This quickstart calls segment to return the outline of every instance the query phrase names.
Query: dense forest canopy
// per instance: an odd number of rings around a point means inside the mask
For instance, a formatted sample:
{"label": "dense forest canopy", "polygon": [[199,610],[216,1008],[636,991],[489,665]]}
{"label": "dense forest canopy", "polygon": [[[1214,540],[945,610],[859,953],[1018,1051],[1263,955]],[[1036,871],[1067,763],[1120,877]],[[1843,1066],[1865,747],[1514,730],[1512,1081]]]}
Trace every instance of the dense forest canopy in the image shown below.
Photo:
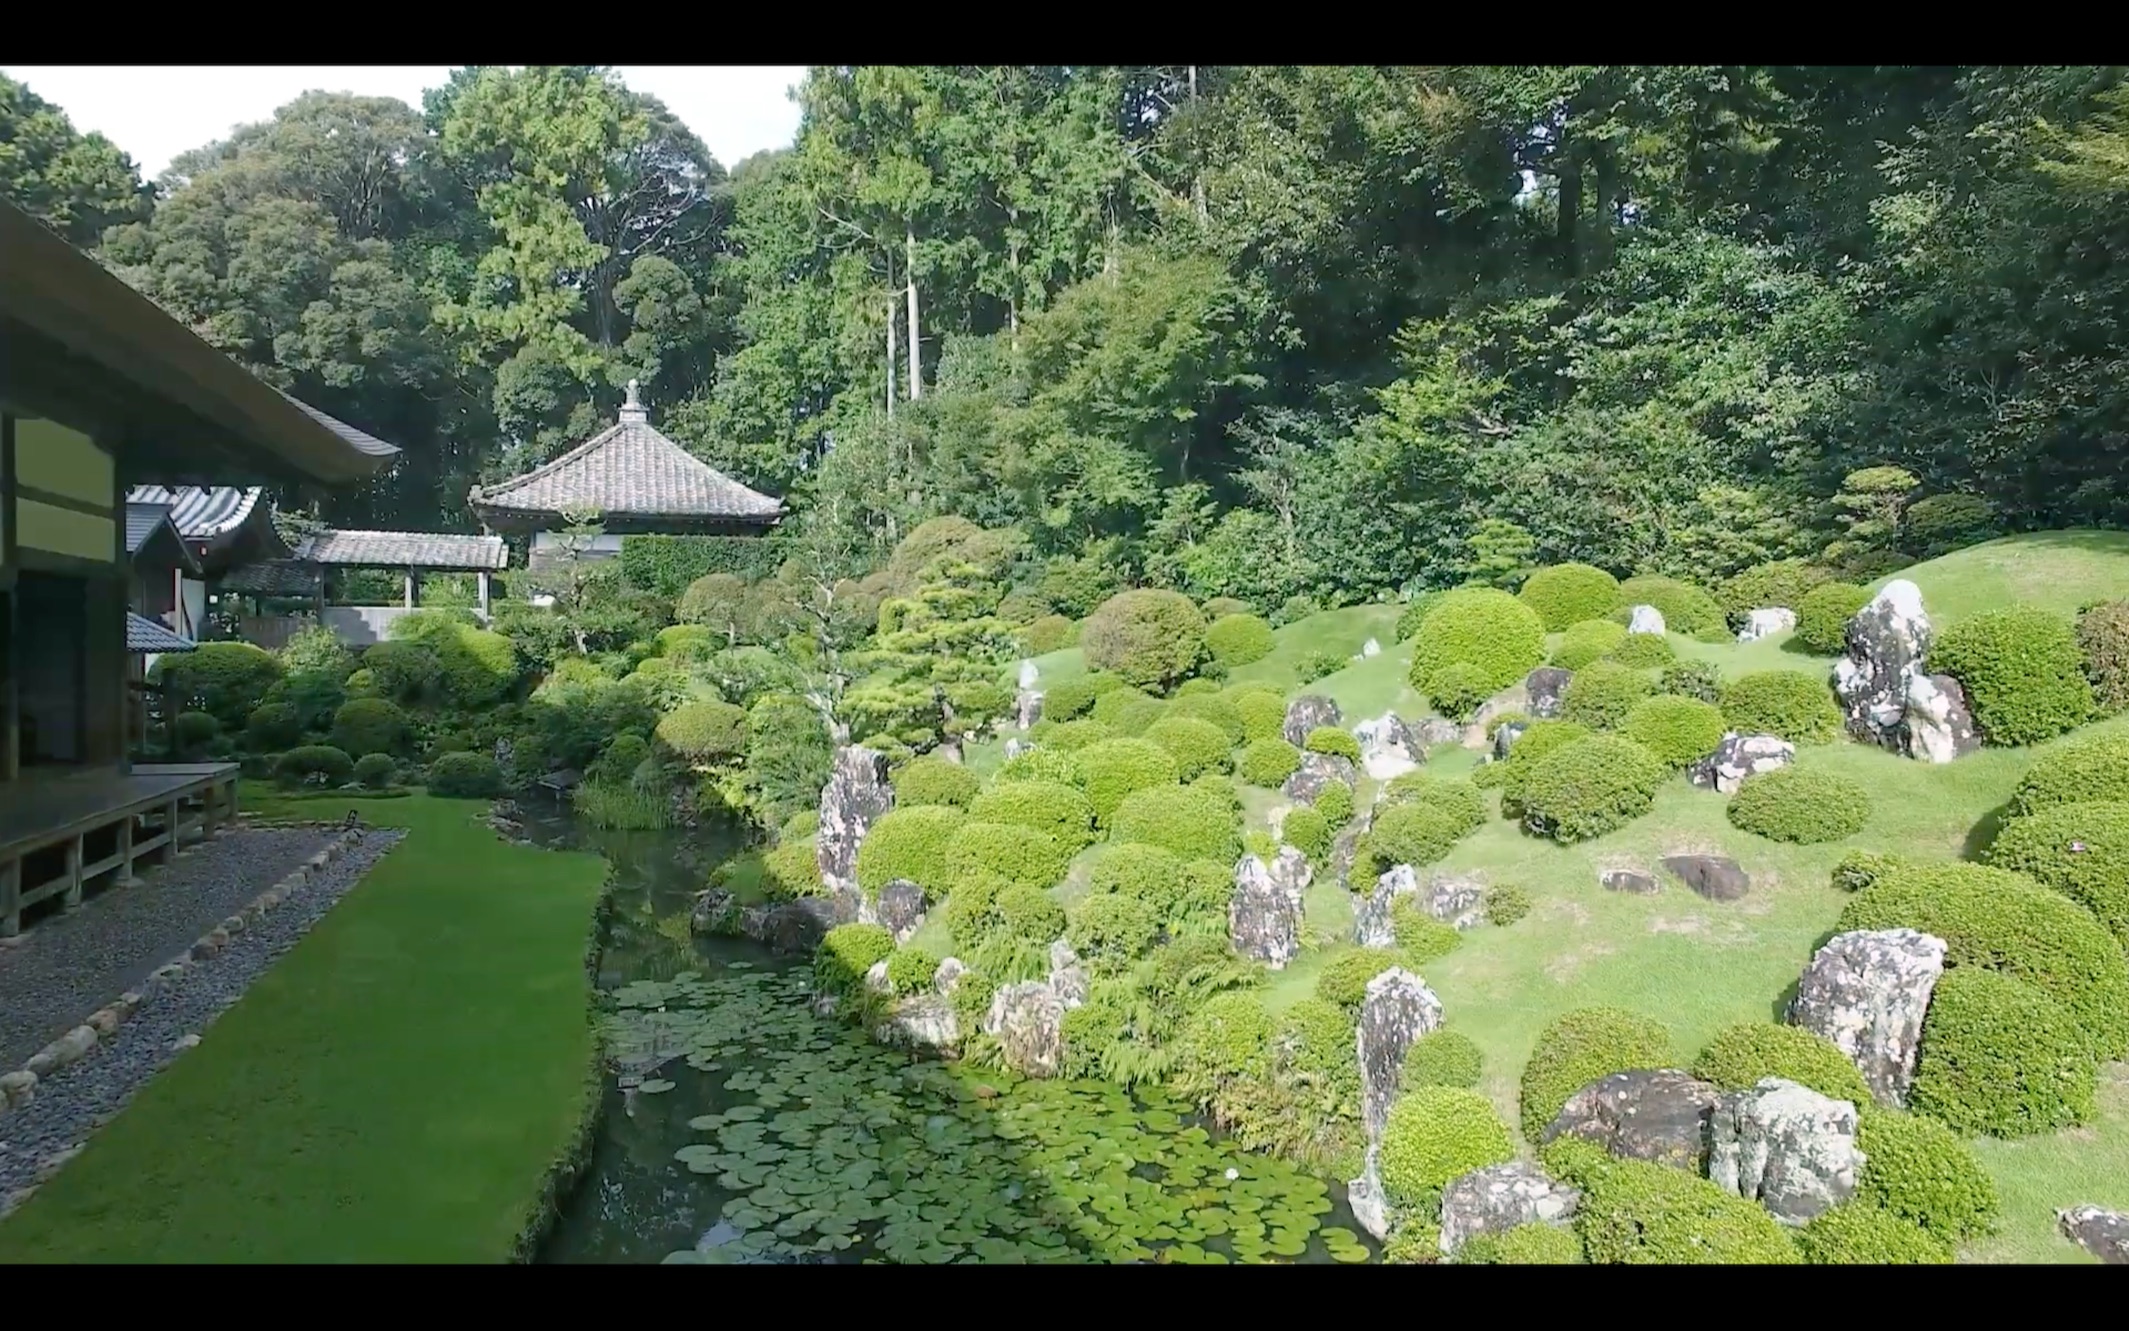
{"label": "dense forest canopy", "polygon": [[26,89],[0,78],[0,193],[34,212],[259,374],[407,450],[395,474],[363,493],[309,497],[322,518],[354,525],[467,528],[466,488],[548,457],[610,419],[626,379],[643,380],[662,429],[752,486],[790,496],[803,536],[862,570],[925,519],[948,513],[1021,530],[1048,600],[1074,614],[1126,582],[1278,605],[1345,603],[1560,560],[1710,579],[1842,537],[1893,545],[1855,472],[1898,467],[1973,533],[2129,520],[2129,373],[2116,347],[2129,307],[2126,71],[2113,67],[1115,67],[816,67],[804,80],[796,145],[724,168],[664,106],[595,67],[463,68],[422,106],[319,91],[182,158],[150,189],[123,155]]}

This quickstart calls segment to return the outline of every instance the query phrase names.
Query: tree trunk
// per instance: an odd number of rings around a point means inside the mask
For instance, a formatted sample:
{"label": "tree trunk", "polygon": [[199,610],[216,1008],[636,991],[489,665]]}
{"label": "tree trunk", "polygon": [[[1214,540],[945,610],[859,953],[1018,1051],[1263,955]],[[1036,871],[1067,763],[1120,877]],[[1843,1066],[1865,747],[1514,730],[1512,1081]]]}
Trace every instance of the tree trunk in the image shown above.
{"label": "tree trunk", "polygon": [[[1192,188],[1193,203],[1198,224],[1202,230],[1208,226],[1209,220],[1202,165],[1202,151],[1193,154],[1197,160],[1194,164]],[[1188,67],[1188,87],[1190,105],[1195,108],[1198,100],[1197,67],[1193,65]]]}
{"label": "tree trunk", "polygon": [[897,364],[896,330],[898,314],[890,277],[889,297],[887,303],[885,409],[887,419],[891,421],[894,417],[896,400],[895,383]]}
{"label": "tree trunk", "polygon": [[915,242],[913,226],[905,231],[907,253],[908,281],[907,294],[908,316],[908,396],[911,401],[919,400],[922,394],[921,363],[921,328],[919,314],[919,298],[915,275]]}
{"label": "tree trunk", "polygon": [[1557,239],[1566,274],[1571,278],[1579,274],[1578,228],[1583,202],[1583,173],[1581,163],[1566,155],[1569,150],[1563,145],[1558,178],[1558,198]]}

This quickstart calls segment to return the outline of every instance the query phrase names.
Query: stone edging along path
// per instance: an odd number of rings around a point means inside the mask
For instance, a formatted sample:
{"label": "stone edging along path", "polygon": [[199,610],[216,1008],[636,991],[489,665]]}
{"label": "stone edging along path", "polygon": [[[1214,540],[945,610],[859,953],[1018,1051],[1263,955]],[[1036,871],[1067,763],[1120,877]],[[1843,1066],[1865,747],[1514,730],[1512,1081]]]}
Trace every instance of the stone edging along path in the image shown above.
{"label": "stone edging along path", "polygon": [[[38,1100],[40,1084],[59,1076],[120,1036],[121,1028],[172,990],[178,982],[222,956],[233,941],[260,928],[270,915],[311,885],[332,877],[349,881],[325,883],[332,896],[321,902],[306,894],[307,910],[277,951],[258,961],[257,973],[303,935],[405,834],[396,829],[347,828],[338,822],[313,825],[345,829],[305,862],[191,944],[187,950],[158,969],[136,990],[121,994],[33,1055],[23,1067],[0,1074],[0,1148],[5,1148],[27,1110]],[[30,1179],[20,1179],[21,1156],[9,1161],[6,1149],[0,1149],[0,1218],[12,1212],[80,1150],[80,1143],[118,1109],[108,1103],[103,1112],[91,1114],[69,1135],[79,1139],[37,1161]],[[121,1104],[169,1063],[167,1058],[122,1074]],[[335,863],[360,846],[373,850],[352,876],[335,871]],[[236,1000],[242,990],[222,996],[196,1025],[202,1029]],[[176,1039],[167,1050],[173,1057],[199,1044],[197,1029]],[[65,1091],[56,1081],[51,1089]]]}

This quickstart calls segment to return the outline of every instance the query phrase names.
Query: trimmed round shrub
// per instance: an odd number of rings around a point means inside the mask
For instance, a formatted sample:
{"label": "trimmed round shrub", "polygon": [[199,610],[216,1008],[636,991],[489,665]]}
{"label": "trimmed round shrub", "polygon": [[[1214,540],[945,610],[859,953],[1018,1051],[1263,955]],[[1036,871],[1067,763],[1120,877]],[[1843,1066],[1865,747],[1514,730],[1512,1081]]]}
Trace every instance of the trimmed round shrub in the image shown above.
{"label": "trimmed round shrub", "polygon": [[1609,653],[1606,659],[1634,669],[1657,669],[1676,661],[1677,653],[1666,636],[1649,633],[1629,633],[1621,643]]}
{"label": "trimmed round shrub", "polygon": [[1180,593],[1156,588],[1125,591],[1100,604],[1087,618],[1082,629],[1082,647],[1089,666],[1114,673],[1131,685],[1165,690],[1191,673],[1205,654],[1207,625],[1196,605]]}
{"label": "trimmed round shrub", "polygon": [[1899,517],[1904,536],[1903,547],[1918,552],[1922,559],[1935,558],[1959,548],[1988,540],[2000,530],[1994,506],[1982,496],[1953,492],[1926,496],[1911,503]]}
{"label": "trimmed round shrub", "polygon": [[1236,758],[1235,771],[1242,780],[1252,785],[1269,789],[1278,789],[1301,765],[1301,750],[1281,739],[1274,738],[1254,741],[1242,749]]}
{"label": "trimmed round shrub", "polygon": [[921,947],[902,946],[888,956],[887,977],[894,991],[905,995],[919,992],[930,988],[941,959]]}
{"label": "trimmed round shrub", "polygon": [[659,720],[654,731],[656,738],[689,763],[704,764],[744,757],[747,749],[747,714],[743,708],[725,702],[704,700],[685,702]]}
{"label": "trimmed round shrub", "polygon": [[2096,714],[2097,706],[2072,625],[2065,618],[2035,607],[2014,607],[1983,612],[1954,622],[1940,634],[1929,655],[1930,668],[1955,677],[1963,687],[1977,724],[1989,744],[2011,746],[2038,743],[2081,725]]}
{"label": "trimmed round shrub", "polygon": [[886,927],[877,924],[849,923],[836,926],[827,931],[815,953],[813,969],[816,987],[826,993],[849,995],[861,992],[865,976],[873,965],[889,958],[897,950],[892,934]]}
{"label": "trimmed round shrub", "polygon": [[1286,708],[1284,700],[1274,693],[1259,689],[1246,689],[1228,696],[1243,726],[1242,739],[1251,743],[1281,738]]}
{"label": "trimmed round shrub", "polygon": [[1514,743],[1505,761],[1483,765],[1477,769],[1472,779],[1475,785],[1497,785],[1502,791],[1504,812],[1511,812],[1519,807],[1525,780],[1543,758],[1560,749],[1592,736],[1593,732],[1587,727],[1575,722],[1553,719],[1533,722]]}
{"label": "trimmed round shrub", "polygon": [[1853,1062],[1828,1040],[1799,1028],[1767,1022],[1749,1022],[1727,1027],[1713,1038],[1692,1065],[1694,1076],[1729,1090],[1749,1090],[1765,1077],[1777,1077],[1792,1081],[1836,1099],[1847,1100],[1867,1110],[1874,1099]]}
{"label": "trimmed round shrub", "polygon": [[1342,782],[1331,782],[1318,796],[1312,807],[1322,815],[1333,833],[1343,829],[1352,819],[1354,811],[1354,791]]}
{"label": "trimmed round shrub", "polygon": [[1426,592],[1413,597],[1401,612],[1394,631],[1397,641],[1401,643],[1410,640],[1417,635],[1425,620],[1445,593],[1439,592]]}
{"label": "trimmed round shrub", "polygon": [[2123,944],[2129,947],[2129,801],[2055,806],[2008,822],[1991,847],[1987,858],[1990,865],[2024,874],[2082,904]]}
{"label": "trimmed round shrub", "polygon": [[1816,844],[1839,840],[1862,831],[1872,812],[1867,790],[1853,780],[1830,773],[1785,767],[1747,777],[1727,806],[1728,820],[1737,828],[1773,840],[1802,844]]}
{"label": "trimmed round shrub", "polygon": [[202,642],[193,652],[163,655],[157,658],[152,677],[163,687],[167,702],[179,711],[198,710],[212,714],[223,727],[233,731],[242,728],[251,710],[264,700],[268,690],[283,677],[283,665],[274,655],[250,643],[238,642]]}
{"label": "trimmed round shrub", "polygon": [[1230,864],[1184,859],[1163,848],[1149,845],[1112,844],[1096,852],[1088,876],[1090,894],[1114,893],[1146,901],[1171,930],[1194,921],[1216,921],[1221,939],[1225,939],[1227,902],[1232,892],[1232,870]]}
{"label": "trimmed round shrub", "polygon": [[2111,714],[2129,708],[2129,600],[2115,600],[2087,607],[2076,619],[2075,635],[2082,654],[2085,674],[2100,710]]}
{"label": "trimmed round shrub", "polygon": [[1541,1031],[1520,1080],[1520,1119],[1525,1136],[1535,1144],[1575,1092],[1603,1077],[1622,1071],[1673,1067],[1671,1036],[1661,1023],[1615,1006],[1574,1009],[1556,1018]]}
{"label": "trimmed round shrub", "polygon": [[1422,965],[1447,955],[1461,945],[1463,935],[1451,925],[1434,918],[1413,900],[1405,897],[1392,906],[1390,923],[1396,946],[1407,965]]}
{"label": "trimmed round shrub", "polygon": [[1579,622],[1600,619],[1618,607],[1621,585],[1611,574],[1588,564],[1568,563],[1538,569],[1526,578],[1517,598],[1536,611],[1547,631],[1560,632]]}
{"label": "trimmed round shrub", "polygon": [[2008,870],[1969,864],[1910,865],[1888,873],[1847,903],[1836,931],[1913,928],[1946,940],[1951,966],[1998,970],[2036,985],[2078,1016],[2098,1057],[2117,1058],[2129,1047],[2129,965],[2118,942],[2088,911],[2056,892]]}
{"label": "trimmed round shrub", "polygon": [[1475,1042],[1457,1031],[1437,1030],[1420,1037],[1409,1046],[1402,1066],[1401,1085],[1408,1090],[1423,1086],[1442,1086],[1467,1089],[1478,1087],[1483,1071],[1483,1054]]}
{"label": "trimmed round shrub", "polygon": [[1722,686],[1720,669],[1711,662],[1694,659],[1682,659],[1674,662],[1664,668],[1659,678],[1659,693],[1680,696],[1718,705]]}
{"label": "trimmed round shrub", "polygon": [[1951,1264],[1954,1260],[1951,1245],[1908,1221],[1867,1205],[1850,1202],[1821,1213],[1796,1235],[1796,1244],[1808,1264],[1835,1265]]}
{"label": "trimmed round shrub", "polygon": [[1307,752],[1344,757],[1357,764],[1363,760],[1358,740],[1352,733],[1335,726],[1321,726],[1310,731],[1303,746]]}
{"label": "trimmed round shrub", "polygon": [[1676,1265],[1717,1264],[1795,1264],[1801,1259],[1781,1225],[1757,1203],[1732,1195],[1707,1179],[1673,1167],[1622,1158],[1586,1170],[1575,1225],[1592,1263]]}
{"label": "trimmed round shrub", "polygon": [[981,788],[981,780],[963,764],[950,762],[941,757],[928,756],[906,763],[891,774],[890,781],[894,794],[896,807],[944,805],[966,808]]}
{"label": "trimmed round shrub", "polygon": [[1151,787],[1133,791],[1122,800],[1111,819],[1112,841],[1159,846],[1185,858],[1230,862],[1240,857],[1240,836],[1234,811],[1216,790],[1194,785]]}
{"label": "trimmed round shrub", "polygon": [[1399,863],[1419,868],[1439,861],[1471,828],[1453,812],[1438,806],[1417,804],[1397,804],[1381,808],[1369,830],[1361,836],[1356,847],[1355,868],[1361,875],[1360,882],[1365,886]]}
{"label": "trimmed round shrub", "polygon": [[373,753],[356,760],[352,769],[352,776],[355,782],[369,789],[382,790],[389,788],[396,769],[395,760],[387,754]]}
{"label": "trimmed round shrub", "polygon": [[1201,608],[1208,621],[1215,620],[1232,615],[1241,615],[1254,613],[1250,603],[1231,596],[1215,596],[1203,602]]}
{"label": "trimmed round shrub", "polygon": [[1032,944],[1046,944],[1063,933],[1067,924],[1066,910],[1042,889],[1026,883],[1010,883],[997,892],[992,911],[1005,934]]}
{"label": "trimmed round shrub", "polygon": [[[1219,730],[1229,748],[1243,742],[1246,737],[1246,726],[1242,715],[1232,698],[1216,693],[1186,692],[1169,702],[1167,716],[1207,722]],[[1184,685],[1201,684],[1210,686],[1211,681],[1191,680]]]}
{"label": "trimmed round shrub", "polygon": [[302,729],[306,731],[328,727],[333,713],[349,698],[349,691],[340,676],[311,671],[296,671],[269,690],[268,701],[288,704],[296,710]]}
{"label": "trimmed round shrub", "polygon": [[1207,999],[1186,1022],[1176,1041],[1178,1090],[1203,1105],[1215,1090],[1237,1081],[1266,1081],[1270,1072],[1272,1044],[1277,1025],[1257,993],[1230,990]]}
{"label": "trimmed round shrub", "polygon": [[1083,791],[1086,777],[1073,753],[1045,745],[1022,753],[1006,762],[995,775],[994,782],[999,785],[1022,782],[1043,782],[1071,787]]}
{"label": "trimmed round shrub", "polygon": [[1993,1229],[2001,1207],[1996,1185],[1972,1149],[1936,1119],[1874,1107],[1860,1117],[1856,1146],[1868,1157],[1859,1176],[1854,1202],[1873,1205],[1951,1243],[1987,1234]]}
{"label": "trimmed round shrub", "polygon": [[1484,691],[1489,695],[1516,683],[1544,660],[1545,627],[1536,611],[1506,592],[1490,588],[1462,588],[1445,594],[1427,616],[1414,643],[1409,680],[1420,693],[1433,698],[1442,672],[1455,665],[1475,666]]}
{"label": "trimmed round shrub", "polygon": [[400,708],[388,701],[378,698],[357,698],[346,703],[335,713],[332,728],[334,746],[351,753],[397,753],[405,744],[408,734],[407,718]]}
{"label": "trimmed round shrub", "polygon": [[1053,837],[1071,855],[1095,841],[1094,810],[1086,795],[1072,786],[1042,781],[1020,781],[998,784],[976,796],[969,807],[970,816],[976,823],[999,823],[1028,827]]}
{"label": "trimmed round shrub", "polygon": [[[389,640],[372,645],[361,655],[362,668],[356,674],[368,674],[378,694],[392,700],[411,703],[431,700],[441,690],[443,665],[433,646],[422,640]],[[351,677],[350,692],[354,691]]]}
{"label": "trimmed round shrub", "polygon": [[1052,724],[1046,720],[1037,724],[1041,732],[1036,738],[1039,745],[1067,754],[1076,753],[1093,745],[1115,737],[1115,732],[1108,727],[1090,719],[1083,719]]}
{"label": "trimmed round shrub", "polygon": [[961,876],[953,882],[945,907],[945,921],[957,947],[965,952],[971,952],[1004,927],[995,910],[999,897],[1014,886],[998,874],[977,870]]}
{"label": "trimmed round shrub", "polygon": [[1235,613],[1213,620],[1205,632],[1205,644],[1213,658],[1229,668],[1250,664],[1267,656],[1273,649],[1275,642],[1272,626],[1265,620],[1252,614]]}
{"label": "trimmed round shrub", "polygon": [[892,809],[872,824],[860,844],[855,869],[857,880],[866,893],[875,895],[890,882],[903,878],[921,885],[935,895],[947,889],[952,881],[946,856],[947,845],[966,820],[963,812],[949,806],[915,806]]}
{"label": "trimmed round shrub", "polygon": [[1700,588],[1673,578],[1657,576],[1642,576],[1629,579],[1620,585],[1620,607],[1615,613],[1624,623],[1634,605],[1650,605],[1662,613],[1668,631],[1694,637],[1722,640],[1729,638],[1726,618],[1720,606],[1710,594]]}
{"label": "trimmed round shrub", "polygon": [[314,782],[335,787],[345,785],[352,775],[353,761],[344,749],[328,745],[310,745],[292,749],[282,754],[275,762],[274,776],[282,786],[294,786]]}
{"label": "trimmed round shrub", "polygon": [[1609,660],[1601,660],[1575,672],[1563,696],[1562,717],[1600,731],[1619,728],[1634,708],[1652,695],[1652,679],[1645,673]]}
{"label": "trimmed round shrub", "polygon": [[780,843],[761,857],[763,882],[772,900],[789,900],[818,893],[822,885],[817,856],[817,847],[810,835],[806,837],[792,837]]}
{"label": "trimmed round shrub", "polygon": [[1098,821],[1105,825],[1126,796],[1137,790],[1174,785],[1181,779],[1178,767],[1166,750],[1148,740],[1136,738],[1106,739],[1080,750],[1077,756]]}
{"label": "trimmed round shrub", "polygon": [[1200,695],[1217,695],[1222,688],[1219,682],[1201,675],[1184,681],[1175,689],[1174,699],[1180,699]]}
{"label": "trimmed round shrub", "polygon": [[1715,752],[1728,728],[1720,708],[1693,698],[1660,694],[1638,703],[1628,712],[1620,730],[1623,735],[1646,748],[1670,769],[1681,769]]}
{"label": "trimmed round shrub", "polygon": [[1416,1209],[1430,1209],[1447,1185],[1472,1170],[1513,1160],[1517,1152],[1511,1131],[1484,1096],[1468,1089],[1445,1085],[1422,1085],[1405,1092],[1391,1107],[1380,1139],[1379,1166],[1384,1189],[1393,1204]]}
{"label": "trimmed round shrub", "polygon": [[1457,826],[1466,831],[1478,830],[1488,820],[1484,795],[1470,780],[1418,770],[1392,779],[1384,788],[1385,803],[1423,805],[1445,812]]}
{"label": "trimmed round shrub", "polygon": [[189,751],[200,749],[213,741],[220,732],[220,726],[213,714],[203,711],[185,711],[177,714],[171,721],[172,737],[179,748]]}
{"label": "trimmed round shrub", "polygon": [[[1164,703],[1135,688],[1126,686],[1106,691],[1095,699],[1089,714],[1090,719],[1121,734],[1136,733],[1123,723],[1125,715],[1135,713],[1144,714],[1150,706],[1156,714],[1165,707]],[[1153,718],[1148,717],[1141,722],[1141,728]]]}
{"label": "trimmed round shrub", "polygon": [[1498,885],[1488,889],[1482,899],[1487,921],[1497,927],[1510,926],[1528,916],[1532,908],[1532,902],[1527,890],[1511,885]]}
{"label": "trimmed round shrub", "polygon": [[1599,735],[1570,744],[1539,759],[1521,785],[1520,803],[1527,828],[1561,843],[1592,839],[1623,826],[1650,811],[1655,793],[1668,773],[1651,751],[1632,741],[1614,736]]}
{"label": "trimmed round shrub", "polygon": [[1076,644],[1079,639],[1079,624],[1062,614],[1043,614],[1021,629],[1020,640],[1024,652],[1031,656],[1039,656],[1062,650]]}
{"label": "trimmed round shrub", "polygon": [[1180,778],[1189,781],[1206,772],[1223,770],[1229,765],[1231,742],[1220,728],[1208,721],[1193,717],[1169,715],[1144,729],[1145,738],[1164,749],[1175,762]]}
{"label": "trimmed round shrub", "polygon": [[1719,704],[1730,728],[1742,734],[1770,733],[1797,745],[1827,744],[1840,736],[1843,719],[1827,681],[1818,675],[1796,670],[1773,670],[1748,673],[1722,687]]}
{"label": "trimmed round shrub", "polygon": [[1124,682],[1115,675],[1098,672],[1046,686],[1043,709],[1044,717],[1059,721],[1068,721],[1088,712],[1096,700],[1104,693],[1124,686]]}
{"label": "trimmed round shrub", "polygon": [[1294,675],[1299,683],[1306,684],[1320,680],[1345,668],[1351,659],[1341,653],[1322,649],[1311,649],[1303,652],[1293,660]]}
{"label": "trimmed round shrub", "polygon": [[1946,971],[1935,988],[1925,1020],[1909,1103],[1916,1112],[1935,1117],[1960,1133],[2013,1137],[2038,1135],[2087,1122],[2095,1111],[2097,1062],[2073,1014],[2036,986],[2000,972],[1957,966]]}
{"label": "trimmed round shrub", "polygon": [[1719,590],[1719,598],[1739,628],[1752,610],[1766,608],[1797,609],[1810,591],[1832,579],[1832,572],[1803,559],[1785,559],[1761,564],[1744,570],[1724,581]]}
{"label": "trimmed round shrub", "polygon": [[1550,662],[1554,666],[1577,671],[1608,655],[1622,646],[1628,635],[1624,625],[1610,620],[1588,620],[1573,624],[1565,630],[1559,643],[1552,651]]}
{"label": "trimmed round shrub", "polygon": [[1316,998],[1347,1010],[1357,1011],[1364,1002],[1368,983],[1377,975],[1399,964],[1400,958],[1384,949],[1354,948],[1335,953],[1324,965],[1318,976],[1314,992]]}
{"label": "trimmed round shrub", "polygon": [[1297,805],[1286,814],[1280,831],[1284,842],[1297,848],[1313,863],[1321,864],[1331,848],[1334,834],[1329,822],[1318,808],[1306,805]]}
{"label": "trimmed round shrub", "polygon": [[2056,806],[2104,802],[2129,802],[2129,734],[2111,733],[2077,738],[2052,747],[2036,758],[2021,779],[2010,800],[2011,813],[2024,817]]}
{"label": "trimmed round shrub", "polygon": [[1496,691],[1483,668],[1472,663],[1456,662],[1443,667],[1433,673],[1426,695],[1430,704],[1445,718],[1461,723],[1467,722]]}
{"label": "trimmed round shrub", "polygon": [[[297,708],[289,703],[264,703],[251,711],[247,719],[245,729],[246,740],[250,747],[261,752],[277,752],[293,746],[300,740],[303,727]],[[180,733],[180,742],[186,738]]]}
{"label": "trimmed round shrub", "polygon": [[947,841],[942,854],[945,870],[951,876],[981,869],[997,873],[1013,883],[1041,889],[1055,884],[1065,876],[1073,851],[1055,838],[1033,828],[1014,824],[967,821],[956,828]]}
{"label": "trimmed round shrub", "polygon": [[427,788],[431,795],[449,798],[494,798],[503,792],[502,773],[491,755],[475,752],[459,752],[440,755],[430,763]]}
{"label": "trimmed round shrub", "polygon": [[1586,1259],[1581,1239],[1572,1229],[1541,1222],[1527,1222],[1501,1233],[1474,1235],[1459,1246],[1454,1256],[1455,1265],[1497,1264],[1558,1265],[1583,1264]]}
{"label": "trimmed round shrub", "polygon": [[1819,655],[1837,655],[1844,650],[1847,626],[1857,613],[1870,603],[1874,595],[1870,588],[1847,582],[1830,582],[1814,588],[1795,606],[1797,623],[1792,642]]}
{"label": "trimmed round shrub", "polygon": [[1860,892],[1885,875],[1908,866],[1910,862],[1903,857],[1887,853],[1862,850],[1854,850],[1845,854],[1835,866],[1830,876],[1830,884],[1837,889],[1849,892]]}
{"label": "trimmed round shrub", "polygon": [[1116,974],[1129,967],[1134,959],[1149,949],[1158,937],[1162,922],[1153,905],[1143,900],[1110,892],[1085,896],[1068,909],[1065,937],[1092,969],[1100,974]]}

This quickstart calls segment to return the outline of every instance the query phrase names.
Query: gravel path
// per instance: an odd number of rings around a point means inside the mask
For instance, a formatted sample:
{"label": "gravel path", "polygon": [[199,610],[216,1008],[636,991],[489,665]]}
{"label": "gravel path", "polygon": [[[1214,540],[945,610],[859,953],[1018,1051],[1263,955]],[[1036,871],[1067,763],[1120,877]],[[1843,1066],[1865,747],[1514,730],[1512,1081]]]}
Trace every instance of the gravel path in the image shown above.
{"label": "gravel path", "polygon": [[[197,1036],[327,913],[405,833],[372,828],[354,846],[229,942],[219,955],[194,965],[177,978],[152,983],[139,1010],[84,1058],[38,1081],[34,1101],[0,1113],[0,1210],[13,1193],[36,1182],[39,1167],[56,1155],[77,1147],[164,1066],[180,1055],[173,1047],[187,1036]],[[271,876],[249,889],[253,897],[273,884]],[[238,902],[220,914],[234,913]]]}
{"label": "gravel path", "polygon": [[325,828],[232,828],[214,840],[198,844],[169,866],[140,867],[141,882],[131,887],[108,886],[72,914],[48,916],[26,931],[18,945],[0,950],[0,1073],[17,1069],[44,1046],[123,993],[138,989],[150,974],[323,848],[336,832]]}

